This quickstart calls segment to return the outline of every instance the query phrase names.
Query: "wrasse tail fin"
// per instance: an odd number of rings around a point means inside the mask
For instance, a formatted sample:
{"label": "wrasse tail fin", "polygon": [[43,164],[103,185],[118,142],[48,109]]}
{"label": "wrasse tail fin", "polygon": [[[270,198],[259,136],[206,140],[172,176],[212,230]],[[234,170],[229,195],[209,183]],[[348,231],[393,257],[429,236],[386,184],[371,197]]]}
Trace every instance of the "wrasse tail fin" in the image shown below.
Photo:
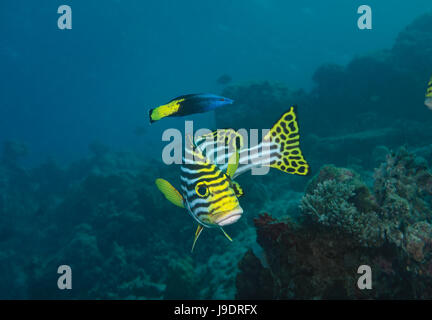
{"label": "wrasse tail fin", "polygon": [[185,99],[181,99],[179,100],[175,100],[171,101],[167,104],[161,105],[156,108],[149,111],[150,121],[151,123],[159,120],[166,117],[170,116],[174,116],[178,113],[182,103]]}
{"label": "wrasse tail fin", "polygon": [[154,109],[150,109],[149,112],[149,116],[150,124],[154,123],[156,121],[158,120],[154,120],[152,117],[152,116]]}
{"label": "wrasse tail fin", "polygon": [[282,115],[280,119],[276,122],[264,138],[264,141],[270,141],[279,147],[279,155],[277,159],[272,161],[269,166],[291,174],[306,175],[310,172],[310,168],[303,156],[300,147],[300,141],[299,127],[297,121],[296,106],[291,106],[289,110]]}
{"label": "wrasse tail fin", "polygon": [[193,252],[196,242],[201,233],[203,229],[203,226],[202,225],[198,225],[197,230],[196,230],[194,239],[192,247],[191,252]]}
{"label": "wrasse tail fin", "polygon": [[149,111],[150,123],[156,122],[157,121],[167,116],[162,112],[161,108],[165,107],[163,106],[159,106],[159,107],[152,109]]}
{"label": "wrasse tail fin", "polygon": [[178,191],[177,189],[172,186],[169,182],[163,179],[156,179],[155,183],[158,188],[163,194],[167,200],[168,200],[175,205],[182,208],[185,208],[184,204],[184,200],[182,196]]}

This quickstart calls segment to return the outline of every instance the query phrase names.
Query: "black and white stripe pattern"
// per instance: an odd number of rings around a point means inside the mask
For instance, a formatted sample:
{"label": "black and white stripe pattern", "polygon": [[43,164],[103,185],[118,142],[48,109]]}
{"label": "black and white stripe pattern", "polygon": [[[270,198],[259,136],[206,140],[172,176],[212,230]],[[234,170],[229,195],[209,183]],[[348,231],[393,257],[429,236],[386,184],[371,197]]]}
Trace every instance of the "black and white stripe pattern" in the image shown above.
{"label": "black and white stripe pattern", "polygon": [[[182,173],[181,178],[181,190],[186,203],[188,210],[195,220],[208,227],[213,226],[199,218],[205,214],[211,214],[217,211],[227,201],[234,201],[228,198],[235,198],[235,194],[230,187],[229,180],[225,173],[222,170],[202,156],[199,151],[192,149],[195,147],[185,147],[185,156],[181,169]],[[211,197],[202,197],[197,194],[196,187],[200,183],[205,183],[206,187],[211,189],[212,193]]]}
{"label": "black and white stripe pattern", "polygon": [[[265,165],[270,165],[276,162],[281,156],[279,145],[271,141],[264,141],[257,145],[251,148],[245,148],[240,151],[239,165],[233,177],[234,178],[256,167],[259,167]],[[226,172],[230,159],[234,151],[233,148],[226,145],[221,145],[210,141],[204,140],[206,141],[198,146],[205,153],[207,158],[212,160],[222,171]]]}

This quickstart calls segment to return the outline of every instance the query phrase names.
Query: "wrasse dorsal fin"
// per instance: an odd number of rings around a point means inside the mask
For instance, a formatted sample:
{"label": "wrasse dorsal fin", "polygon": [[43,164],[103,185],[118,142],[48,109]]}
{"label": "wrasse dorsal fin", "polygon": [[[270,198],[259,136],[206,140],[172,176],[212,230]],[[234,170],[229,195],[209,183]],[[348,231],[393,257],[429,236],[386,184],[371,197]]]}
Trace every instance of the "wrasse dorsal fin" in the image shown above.
{"label": "wrasse dorsal fin", "polygon": [[175,205],[182,208],[185,208],[184,204],[184,200],[182,196],[176,188],[172,186],[169,182],[163,179],[156,179],[155,184],[165,197],[166,199]]}
{"label": "wrasse dorsal fin", "polygon": [[198,96],[201,94],[185,94],[187,95],[182,95],[174,98],[169,101],[168,103],[175,101],[180,101],[181,99],[181,102],[188,99],[192,98],[196,96]]}
{"label": "wrasse dorsal fin", "polygon": [[310,170],[309,166],[302,154],[300,147],[300,141],[299,127],[297,121],[296,106],[291,106],[289,110],[282,115],[280,119],[276,122],[264,138],[263,141],[270,141],[279,147],[279,155],[278,159],[271,162],[270,167],[275,168],[288,173],[300,175],[307,175]]}
{"label": "wrasse dorsal fin", "polygon": [[200,235],[203,229],[203,226],[202,225],[198,225],[197,229],[196,230],[193,243],[191,251],[191,253],[193,252],[196,242]]}

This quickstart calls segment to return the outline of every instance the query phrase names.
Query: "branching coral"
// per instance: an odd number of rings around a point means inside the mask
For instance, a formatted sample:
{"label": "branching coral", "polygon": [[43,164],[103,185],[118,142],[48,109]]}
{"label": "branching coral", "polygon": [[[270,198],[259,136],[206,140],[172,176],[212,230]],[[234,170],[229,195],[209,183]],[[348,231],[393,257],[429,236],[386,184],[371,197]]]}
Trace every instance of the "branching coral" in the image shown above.
{"label": "branching coral", "polygon": [[325,166],[321,170],[317,177],[308,185],[307,192],[301,202],[301,209],[303,213],[308,215],[315,221],[326,226],[331,226],[348,233],[367,245],[378,245],[383,241],[382,230],[378,223],[378,217],[375,211],[377,208],[367,186],[361,182],[357,175],[353,171],[346,169],[339,169],[332,166]]}
{"label": "branching coral", "polygon": [[302,212],[312,218],[312,220],[322,225],[329,226],[348,233],[356,239],[363,245],[370,246],[381,246],[386,241],[402,248],[416,260],[423,256],[419,247],[419,239],[414,231],[418,229],[418,223],[422,223],[422,231],[427,230],[432,217],[431,207],[427,197],[431,194],[432,175],[427,169],[426,163],[422,159],[408,153],[403,147],[396,153],[387,156],[387,160],[375,172],[375,181],[372,195],[366,185],[362,183],[357,174],[347,169],[341,169],[330,166],[325,166],[309,185],[301,203]]}
{"label": "branching coral", "polygon": [[[341,298],[345,299],[374,298],[419,298],[430,299],[432,295],[432,237],[430,189],[431,175],[423,160],[409,153],[403,148],[396,153],[391,154],[375,173],[375,183],[372,191],[363,183],[358,174],[348,169],[326,166],[310,181],[300,206],[305,218],[297,223],[290,219],[276,219],[266,213],[255,219],[258,242],[265,252],[266,266],[251,252],[247,253],[240,264],[241,271],[237,277],[237,298],[254,298],[289,299],[293,298],[316,299]],[[358,277],[356,273],[359,266],[365,264],[370,266],[373,273],[373,290],[358,290],[356,285]],[[244,266],[247,262],[254,266],[253,272]]]}
{"label": "branching coral", "polygon": [[405,222],[409,223],[415,221],[427,219],[431,219],[432,213],[430,206],[424,197],[432,194],[432,174],[428,171],[426,162],[423,158],[417,157],[407,152],[406,148],[401,148],[398,152],[387,156],[387,161],[380,166],[376,171],[374,176],[375,180],[374,189],[377,201],[380,206],[384,207],[383,214],[390,217],[396,215]]}

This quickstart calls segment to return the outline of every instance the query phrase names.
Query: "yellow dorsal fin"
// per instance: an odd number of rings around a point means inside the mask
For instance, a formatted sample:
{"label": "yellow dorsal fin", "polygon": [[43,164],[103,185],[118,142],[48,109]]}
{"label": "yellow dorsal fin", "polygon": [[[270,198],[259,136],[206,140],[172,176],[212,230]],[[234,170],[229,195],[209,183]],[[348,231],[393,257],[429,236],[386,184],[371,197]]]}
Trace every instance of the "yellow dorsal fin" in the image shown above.
{"label": "yellow dorsal fin", "polygon": [[193,252],[196,242],[201,233],[203,229],[203,226],[202,225],[198,225],[197,229],[195,233],[194,241],[192,247],[191,252]]}
{"label": "yellow dorsal fin", "polygon": [[228,239],[229,240],[232,242],[233,241],[231,237],[226,233],[222,227],[220,227],[220,228],[223,233]]}
{"label": "yellow dorsal fin", "polygon": [[302,154],[300,147],[300,141],[299,127],[297,122],[296,107],[292,105],[289,110],[283,114],[270,130],[264,138],[264,141],[271,141],[279,146],[280,157],[271,163],[270,167],[275,168],[288,173],[300,175],[307,175],[309,172],[309,166]]}
{"label": "yellow dorsal fin", "polygon": [[228,161],[228,164],[226,173],[231,179],[238,168],[240,156],[239,149],[235,148],[237,149],[233,152]]}
{"label": "yellow dorsal fin", "polygon": [[155,183],[159,190],[164,194],[165,198],[175,205],[182,208],[185,208],[184,204],[184,200],[181,194],[167,181],[163,179],[156,179]]}
{"label": "yellow dorsal fin", "polygon": [[197,146],[196,145],[190,135],[187,135],[186,138],[186,146],[193,154],[194,159],[193,160],[197,162],[208,163],[208,159],[204,156],[201,149]]}

